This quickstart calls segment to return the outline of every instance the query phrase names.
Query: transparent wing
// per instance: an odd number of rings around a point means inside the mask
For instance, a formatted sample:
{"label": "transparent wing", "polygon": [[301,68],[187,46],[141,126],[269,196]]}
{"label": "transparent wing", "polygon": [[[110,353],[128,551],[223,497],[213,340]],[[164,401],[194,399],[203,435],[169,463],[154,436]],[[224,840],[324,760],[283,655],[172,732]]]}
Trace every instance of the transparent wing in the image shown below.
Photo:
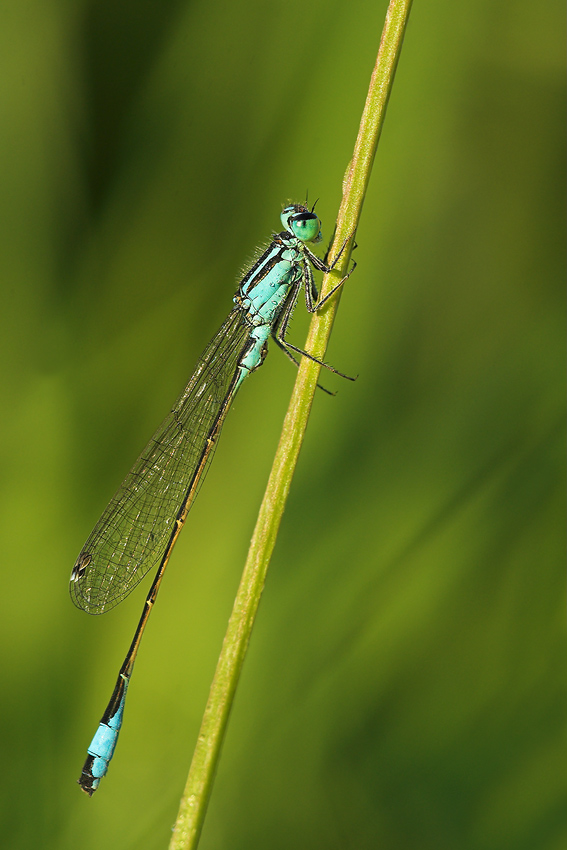
{"label": "transparent wing", "polygon": [[174,523],[202,457],[206,441],[226,399],[240,359],[248,343],[250,330],[239,309],[234,309],[204,352],[187,386],[138,459],[107,507],[83,548],[72,572],[70,590],[73,601],[78,607],[95,615],[112,608],[125,598],[149,571],[160,562],[168,543]]}

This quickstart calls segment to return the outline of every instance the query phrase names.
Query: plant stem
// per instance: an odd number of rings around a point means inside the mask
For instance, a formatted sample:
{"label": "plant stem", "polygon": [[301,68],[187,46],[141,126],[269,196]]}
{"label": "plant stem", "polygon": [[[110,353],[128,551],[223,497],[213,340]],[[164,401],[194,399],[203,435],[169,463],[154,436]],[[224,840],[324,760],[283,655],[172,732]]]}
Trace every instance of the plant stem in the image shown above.
{"label": "plant stem", "polygon": [[[274,546],[308,420],[320,369],[314,361],[302,358],[271,472],[256,524],[248,555],[216,669],[169,850],[194,850],[197,846],[233,699],[265,581],[268,566]],[[330,257],[336,256],[345,240],[349,240],[340,262],[324,279],[321,292],[323,297],[345,272],[347,268],[393,81],[412,0],[390,0],[377,59],[373,72],[352,159],[344,178],[343,195]],[[324,356],[341,291],[321,311],[313,316],[305,349],[320,359]]]}

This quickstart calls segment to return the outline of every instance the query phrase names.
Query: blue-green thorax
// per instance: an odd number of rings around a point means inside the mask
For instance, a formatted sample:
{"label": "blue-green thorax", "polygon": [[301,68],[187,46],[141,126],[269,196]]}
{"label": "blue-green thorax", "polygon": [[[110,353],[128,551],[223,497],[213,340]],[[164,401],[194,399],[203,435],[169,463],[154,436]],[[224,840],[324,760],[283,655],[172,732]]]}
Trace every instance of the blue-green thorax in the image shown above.
{"label": "blue-green thorax", "polygon": [[302,280],[305,260],[305,247],[307,242],[319,242],[322,238],[320,221],[316,215],[301,205],[290,205],[281,212],[281,221],[286,230],[274,235],[272,243],[242,280],[234,300],[245,312],[247,321],[254,326],[266,324],[273,326],[293,285]]}
{"label": "blue-green thorax", "polygon": [[243,312],[246,322],[253,327],[250,337],[250,346],[240,363],[241,371],[237,381],[237,388],[248,373],[260,366],[266,354],[268,340],[288,299],[293,297],[304,278],[304,270],[306,262],[306,242],[318,242],[322,239],[320,222],[317,216],[302,205],[289,205],[281,212],[281,220],[285,230],[278,234],[274,234],[271,244],[242,280],[233,300]]}

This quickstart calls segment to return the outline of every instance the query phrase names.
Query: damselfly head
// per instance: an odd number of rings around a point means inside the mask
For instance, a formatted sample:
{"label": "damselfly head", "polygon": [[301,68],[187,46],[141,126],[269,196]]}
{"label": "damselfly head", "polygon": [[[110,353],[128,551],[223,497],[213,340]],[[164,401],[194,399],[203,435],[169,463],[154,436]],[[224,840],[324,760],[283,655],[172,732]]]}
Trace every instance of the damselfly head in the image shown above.
{"label": "damselfly head", "polygon": [[316,214],[301,204],[290,205],[285,207],[281,214],[281,220],[283,225],[286,230],[291,232],[294,236],[303,242],[319,242],[322,238],[320,221]]}

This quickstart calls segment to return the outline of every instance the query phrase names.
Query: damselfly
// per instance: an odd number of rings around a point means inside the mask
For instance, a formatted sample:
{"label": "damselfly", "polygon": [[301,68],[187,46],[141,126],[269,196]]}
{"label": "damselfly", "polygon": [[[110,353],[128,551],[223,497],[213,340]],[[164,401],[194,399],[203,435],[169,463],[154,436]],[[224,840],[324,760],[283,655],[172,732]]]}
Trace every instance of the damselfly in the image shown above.
{"label": "damselfly", "polygon": [[286,329],[303,285],[307,310],[312,313],[320,309],[347,279],[354,267],[320,301],[311,268],[328,273],[337,262],[345,246],[330,266],[313,254],[306,244],[321,242],[320,222],[316,214],[301,204],[286,206],[281,215],[284,232],[274,234],[270,245],[241,280],[234,299],[235,306],[202,355],[185,390],[146,447],[99,520],[78,557],[71,576],[70,591],[74,604],[92,614],[100,614],[121,602],[153,567],[158,566],[144,609],[109,702],[88,751],[79,784],[91,796],[106,773],[115,748],[121,726],[126,694],[140,642],[173,548],[194,499],[233,398],[245,378],[263,363],[270,337],[295,362],[293,351],[338,372],[286,340]]}

